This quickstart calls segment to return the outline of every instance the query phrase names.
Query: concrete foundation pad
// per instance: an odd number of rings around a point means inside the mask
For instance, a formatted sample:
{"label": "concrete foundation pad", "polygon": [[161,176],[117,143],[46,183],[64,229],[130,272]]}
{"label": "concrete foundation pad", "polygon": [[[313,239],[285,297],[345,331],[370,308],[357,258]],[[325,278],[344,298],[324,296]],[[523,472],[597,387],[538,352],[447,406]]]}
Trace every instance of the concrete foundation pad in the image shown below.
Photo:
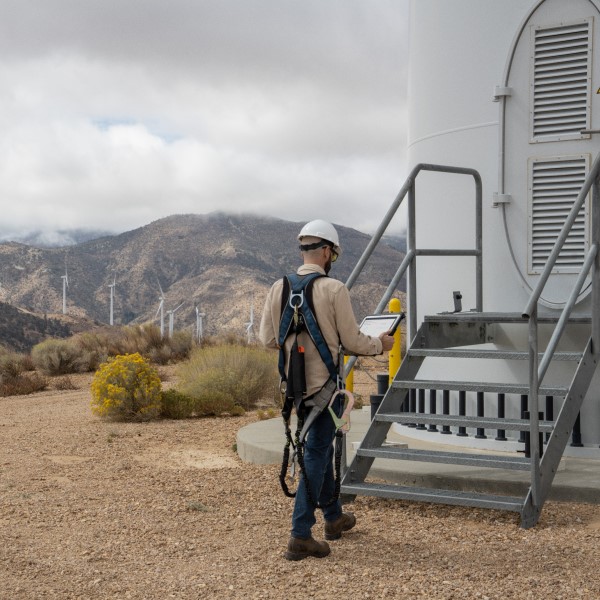
{"label": "concrete foundation pad", "polygon": [[[368,477],[375,478],[398,484],[489,493],[499,493],[511,495],[524,495],[529,486],[529,472],[458,466],[454,465],[385,459],[376,459]],[[554,481],[549,498],[553,500],[594,503],[600,503],[600,459],[563,457]],[[258,464],[277,464],[281,462],[285,439],[284,425],[281,417],[250,424],[239,430],[237,436],[237,451],[243,461]],[[416,449],[437,449],[441,451],[494,454],[487,450],[477,450],[439,443],[444,435],[432,433],[431,440],[413,439],[390,430],[386,443],[399,444]],[[346,438],[347,460],[349,464],[370,423],[370,410],[354,410],[351,415],[351,429]],[[295,432],[295,422],[291,430]]]}

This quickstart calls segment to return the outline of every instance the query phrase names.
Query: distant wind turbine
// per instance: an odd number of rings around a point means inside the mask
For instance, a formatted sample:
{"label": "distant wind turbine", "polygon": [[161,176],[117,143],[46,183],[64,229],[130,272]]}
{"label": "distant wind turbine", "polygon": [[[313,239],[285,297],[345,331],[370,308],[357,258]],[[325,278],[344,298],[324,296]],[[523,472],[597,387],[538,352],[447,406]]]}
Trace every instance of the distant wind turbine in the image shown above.
{"label": "distant wind turbine", "polygon": [[203,337],[203,318],[207,315],[203,312],[200,312],[198,306],[195,307],[196,315],[196,324],[197,340],[199,344]]}
{"label": "distant wind turbine", "polygon": [[112,327],[114,323],[113,316],[114,300],[114,296],[116,281],[116,276],[115,274],[113,281],[113,283],[108,286],[110,289],[110,324]]}
{"label": "distant wind turbine", "polygon": [[167,313],[169,316],[169,337],[170,339],[173,335],[174,323],[174,316],[176,311],[180,309],[183,305],[185,303],[182,303],[174,309],[167,311]]}
{"label": "distant wind turbine", "polygon": [[247,341],[249,343],[251,343],[254,332],[254,297],[252,300],[250,310],[250,321],[246,323]]}
{"label": "distant wind turbine", "polygon": [[160,328],[161,338],[164,338],[164,300],[165,300],[163,291],[160,283],[158,283],[160,291],[159,301],[160,300],[158,309],[156,313],[155,318],[160,314]]}
{"label": "distant wind turbine", "polygon": [[68,276],[67,269],[65,266],[65,275],[61,276],[61,277],[63,284],[63,291],[62,312],[63,314],[67,314],[66,299],[66,290],[68,286]]}

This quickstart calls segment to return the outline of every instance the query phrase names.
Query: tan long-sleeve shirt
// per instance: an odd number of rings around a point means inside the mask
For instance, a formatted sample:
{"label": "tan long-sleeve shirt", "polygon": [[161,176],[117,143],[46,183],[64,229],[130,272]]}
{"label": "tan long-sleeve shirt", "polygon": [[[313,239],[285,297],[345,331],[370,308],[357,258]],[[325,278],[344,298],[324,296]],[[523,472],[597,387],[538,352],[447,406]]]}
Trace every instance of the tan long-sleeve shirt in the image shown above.
{"label": "tan long-sleeve shirt", "polygon": [[[322,277],[315,280],[313,287],[313,303],[315,315],[322,333],[331,352],[334,362],[338,364],[340,344],[346,353],[358,355],[374,355],[382,353],[382,345],[379,338],[367,336],[360,332],[351,304],[349,292],[343,282],[327,277]],[[266,299],[260,326],[259,339],[265,346],[276,349],[281,315],[281,299],[284,280],[280,279],[271,288]],[[305,346],[305,361],[307,396],[314,394],[324,385],[329,377],[329,373],[309,335],[304,331],[299,336],[299,344]],[[305,275],[316,272],[325,275],[324,269],[315,264],[305,264],[297,270],[298,275]],[[288,357],[294,338],[292,334],[286,341],[286,357]]]}

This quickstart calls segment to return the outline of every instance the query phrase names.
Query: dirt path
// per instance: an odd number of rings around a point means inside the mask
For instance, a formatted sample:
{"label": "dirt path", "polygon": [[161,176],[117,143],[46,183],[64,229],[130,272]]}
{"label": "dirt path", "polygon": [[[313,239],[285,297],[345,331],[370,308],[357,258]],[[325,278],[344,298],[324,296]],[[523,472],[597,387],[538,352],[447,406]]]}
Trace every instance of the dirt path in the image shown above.
{"label": "dirt path", "polygon": [[46,392],[27,397],[0,398],[0,599],[88,599],[303,598],[553,598],[600,599],[600,581],[597,570],[600,541],[600,506],[547,503],[540,523],[534,530],[520,530],[516,515],[500,512],[423,505],[373,499],[358,499],[353,508],[359,519],[357,528],[335,543],[330,558],[289,563],[281,557],[288,537],[291,504],[278,489],[277,467],[242,464],[233,450],[237,430],[257,416],[134,424],[104,423],[92,415],[89,408],[88,375],[75,378],[81,389],[63,392]]}

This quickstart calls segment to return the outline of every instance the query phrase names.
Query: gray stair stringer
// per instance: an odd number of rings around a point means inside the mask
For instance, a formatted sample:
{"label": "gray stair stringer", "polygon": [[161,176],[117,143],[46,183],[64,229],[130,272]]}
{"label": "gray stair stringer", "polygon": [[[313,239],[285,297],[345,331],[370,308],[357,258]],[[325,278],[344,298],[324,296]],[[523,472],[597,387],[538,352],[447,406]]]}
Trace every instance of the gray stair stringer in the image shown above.
{"label": "gray stair stringer", "polygon": [[540,474],[539,499],[536,504],[530,488],[521,513],[521,527],[528,528],[535,526],[539,518],[545,500],[548,496],[555,475],[574,426],[598,363],[598,354],[592,354],[592,342],[590,338],[573,378],[567,395],[558,416],[540,462]]}
{"label": "gray stair stringer", "polygon": [[[374,457],[360,455],[357,451],[352,462],[344,474],[341,485],[342,494],[347,495],[345,486],[354,483],[360,483],[364,481],[374,461]],[[385,441],[392,423],[393,422],[373,420],[361,443],[361,447],[368,448],[380,448]],[[408,391],[395,388],[390,385],[377,411],[389,413],[399,413]],[[408,379],[414,379],[422,365],[425,357],[412,357],[409,350],[402,362],[396,376]],[[423,324],[418,332],[423,328]]]}

